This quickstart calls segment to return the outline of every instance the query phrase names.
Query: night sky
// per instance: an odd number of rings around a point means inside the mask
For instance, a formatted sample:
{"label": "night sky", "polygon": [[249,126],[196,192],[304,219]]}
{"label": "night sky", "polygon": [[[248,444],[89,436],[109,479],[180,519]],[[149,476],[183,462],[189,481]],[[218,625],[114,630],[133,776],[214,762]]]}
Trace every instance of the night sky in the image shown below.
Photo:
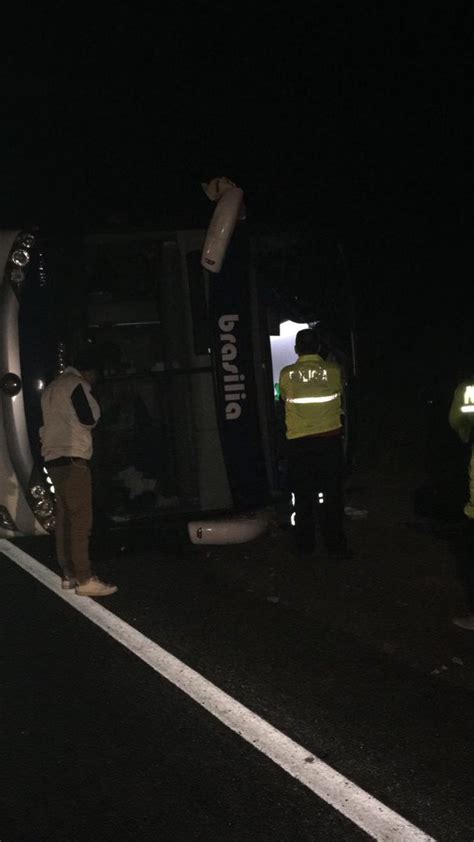
{"label": "night sky", "polygon": [[[437,4],[425,9],[415,4],[313,4],[309,9],[223,2],[147,4],[146,10],[117,2],[107,13],[58,2],[48,4],[48,11],[28,12],[6,26],[3,49],[0,224],[4,227],[38,225],[47,232],[95,230],[113,225],[142,228],[205,225],[211,210],[199,183],[215,175],[227,175],[246,190],[250,224],[259,231],[304,231],[317,237],[326,231],[345,245],[356,287],[361,329],[396,342],[407,355],[414,353],[424,335],[427,356],[463,337],[463,354],[471,353],[472,176],[473,14],[470,3]],[[315,279],[308,277],[304,281],[311,290]]]}

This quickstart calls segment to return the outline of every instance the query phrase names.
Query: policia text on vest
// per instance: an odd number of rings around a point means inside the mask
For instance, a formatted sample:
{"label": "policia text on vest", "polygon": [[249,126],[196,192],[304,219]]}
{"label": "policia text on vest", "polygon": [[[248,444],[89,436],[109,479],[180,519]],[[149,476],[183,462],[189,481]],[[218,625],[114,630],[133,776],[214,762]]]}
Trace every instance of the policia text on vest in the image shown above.
{"label": "policia text on vest", "polygon": [[295,527],[296,551],[300,554],[312,553],[315,546],[315,516],[319,518],[322,533],[329,555],[336,557],[346,555],[347,549],[343,526],[343,498],[342,487],[343,459],[341,434],[342,424],[342,376],[340,366],[335,362],[325,361],[319,354],[319,341],[313,330],[308,329],[299,332],[296,337],[295,350],[299,357],[295,363],[282,369],[279,382],[280,398],[284,400],[290,486],[295,498]]}

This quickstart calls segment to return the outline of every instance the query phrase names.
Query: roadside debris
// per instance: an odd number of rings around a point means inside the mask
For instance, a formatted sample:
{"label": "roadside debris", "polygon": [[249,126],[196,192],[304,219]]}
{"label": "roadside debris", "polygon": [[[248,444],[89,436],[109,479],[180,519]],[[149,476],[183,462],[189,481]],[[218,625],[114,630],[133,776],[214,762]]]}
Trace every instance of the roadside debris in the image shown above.
{"label": "roadside debris", "polygon": [[447,666],[443,664],[440,668],[435,668],[435,669],[431,671],[431,675],[438,675],[448,670],[448,668]]}
{"label": "roadside debris", "polygon": [[350,506],[345,506],[344,511],[345,515],[352,519],[361,519],[366,518],[368,514],[368,510],[364,509],[360,509]]}
{"label": "roadside debris", "polygon": [[[433,669],[430,674],[433,675],[439,675],[443,672],[448,671],[448,667],[444,664],[437,668]],[[464,666],[464,661],[460,658],[456,656],[451,658],[451,663],[460,666]]]}

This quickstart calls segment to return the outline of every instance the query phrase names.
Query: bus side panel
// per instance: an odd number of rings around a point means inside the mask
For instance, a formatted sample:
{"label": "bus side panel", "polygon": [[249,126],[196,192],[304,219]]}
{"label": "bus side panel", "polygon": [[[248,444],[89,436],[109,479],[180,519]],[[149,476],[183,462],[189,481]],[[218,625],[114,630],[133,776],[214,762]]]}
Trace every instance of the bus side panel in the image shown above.
{"label": "bus side panel", "polygon": [[[28,467],[31,456],[26,431],[22,392],[13,398],[2,393],[0,399],[0,505],[5,507],[15,526],[15,534],[43,534],[43,530],[36,520],[26,500],[22,487],[21,480],[27,480]],[[7,283],[5,272],[11,249],[19,232],[0,232],[0,377],[11,371],[21,377],[18,332],[18,306],[13,292]],[[10,457],[12,446],[16,453],[20,443],[26,446],[26,453],[21,455],[20,460],[23,477],[19,477]],[[0,535],[8,537],[14,534],[9,530],[0,529]]]}
{"label": "bus side panel", "polygon": [[210,277],[211,340],[215,370],[215,383],[218,415],[225,462],[235,507],[242,509],[263,505],[268,502],[268,478],[259,419],[259,405],[254,363],[252,300],[250,288],[250,255],[247,229],[244,224],[237,226],[230,244],[221,272]]}
{"label": "bus side panel", "polygon": [[[196,451],[196,465],[198,477],[200,507],[202,511],[227,511],[233,508],[233,504],[223,452],[216,408],[216,397],[214,387],[214,377],[209,347],[197,347],[195,338],[189,353],[191,366],[200,371],[193,374],[191,379],[192,391],[194,439]],[[201,283],[206,275],[200,263],[200,258],[204,240],[204,231],[184,231],[177,234],[180,247],[182,276],[187,279],[186,290],[182,300],[187,302],[182,317],[187,319],[189,337],[195,336],[200,326],[207,331],[209,326],[200,324],[203,318],[208,320],[208,306],[205,283]],[[201,308],[193,307],[192,301],[199,295],[203,297]],[[210,346],[210,337],[204,345]],[[196,290],[198,283],[200,288]]]}
{"label": "bus side panel", "polygon": [[45,534],[36,520],[27,502],[9,457],[2,406],[0,404],[0,505],[5,507],[15,526],[15,534],[11,531],[0,528],[0,537],[10,537],[14,534],[21,535]]}

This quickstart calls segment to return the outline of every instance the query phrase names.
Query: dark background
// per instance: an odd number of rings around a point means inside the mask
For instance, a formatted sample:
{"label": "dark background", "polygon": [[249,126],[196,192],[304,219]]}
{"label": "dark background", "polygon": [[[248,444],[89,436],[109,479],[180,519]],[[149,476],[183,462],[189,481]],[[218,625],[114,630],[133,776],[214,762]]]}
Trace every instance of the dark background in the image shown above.
{"label": "dark background", "polygon": [[58,1],[36,11],[24,9],[4,25],[2,56],[2,102],[0,226],[5,227],[38,225],[43,232],[70,236],[111,226],[144,228],[206,225],[212,209],[199,184],[215,175],[227,175],[245,189],[251,229],[279,239],[293,235],[302,243],[285,257],[291,271],[274,280],[309,298],[317,293],[319,278],[331,279],[332,248],[342,243],[353,284],[363,377],[369,382],[401,380],[409,390],[443,378],[454,384],[461,369],[469,368],[472,354],[471,303],[472,133],[471,125],[473,12],[470,3],[434,4],[429,9],[401,4],[314,4],[308,9],[222,2],[73,7]]}

